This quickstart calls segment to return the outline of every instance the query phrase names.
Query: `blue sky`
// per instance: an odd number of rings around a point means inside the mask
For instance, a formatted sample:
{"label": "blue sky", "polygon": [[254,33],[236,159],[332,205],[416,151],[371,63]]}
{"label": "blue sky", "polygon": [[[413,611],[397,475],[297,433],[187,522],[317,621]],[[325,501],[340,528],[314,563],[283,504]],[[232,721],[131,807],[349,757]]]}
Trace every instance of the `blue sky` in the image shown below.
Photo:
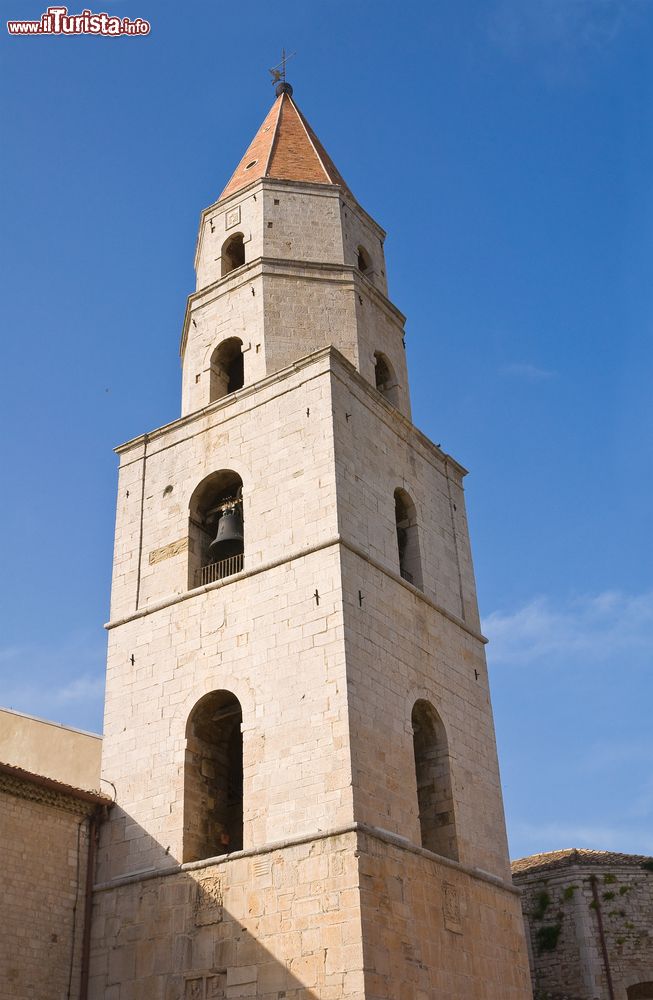
{"label": "blue sky", "polygon": [[[192,261],[199,211],[216,198],[274,97],[266,75],[283,45],[298,53],[288,69],[296,98],[361,203],[386,229],[390,297],[406,313],[414,418],[418,426],[470,469],[467,493],[480,601],[486,634],[512,856],[572,845],[653,853],[652,686],[653,581],[651,577],[653,233],[652,0],[508,0],[420,2],[202,2],[123,0],[92,8],[152,20],[152,35],[135,39],[1,37],[0,273],[3,286],[2,427],[0,704],[84,728],[99,730],[115,497],[115,444],[175,418],[179,411],[178,341],[186,296],[193,287]],[[39,17],[46,4],[4,0],[2,18]]]}

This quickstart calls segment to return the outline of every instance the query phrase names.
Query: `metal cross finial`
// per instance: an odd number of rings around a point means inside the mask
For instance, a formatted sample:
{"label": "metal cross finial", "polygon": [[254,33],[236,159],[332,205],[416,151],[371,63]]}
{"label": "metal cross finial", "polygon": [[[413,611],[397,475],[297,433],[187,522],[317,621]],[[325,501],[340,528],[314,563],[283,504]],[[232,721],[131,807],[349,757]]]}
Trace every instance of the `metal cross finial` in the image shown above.
{"label": "metal cross finial", "polygon": [[282,57],[281,62],[269,70],[272,77],[272,85],[281,84],[286,85],[286,68],[287,62],[297,53],[286,54],[285,48],[282,48]]}

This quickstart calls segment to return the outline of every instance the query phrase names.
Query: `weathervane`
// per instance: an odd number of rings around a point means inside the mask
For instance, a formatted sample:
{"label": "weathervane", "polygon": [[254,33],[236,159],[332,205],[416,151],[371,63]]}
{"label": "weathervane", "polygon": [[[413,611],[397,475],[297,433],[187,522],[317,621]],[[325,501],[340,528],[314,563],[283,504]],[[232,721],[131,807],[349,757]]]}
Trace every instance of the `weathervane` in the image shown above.
{"label": "weathervane", "polygon": [[286,54],[285,48],[282,48],[282,57],[281,62],[269,70],[272,78],[271,82],[276,88],[276,93],[278,97],[283,93],[287,93],[292,96],[292,86],[286,82],[286,68],[287,62],[297,53]]}

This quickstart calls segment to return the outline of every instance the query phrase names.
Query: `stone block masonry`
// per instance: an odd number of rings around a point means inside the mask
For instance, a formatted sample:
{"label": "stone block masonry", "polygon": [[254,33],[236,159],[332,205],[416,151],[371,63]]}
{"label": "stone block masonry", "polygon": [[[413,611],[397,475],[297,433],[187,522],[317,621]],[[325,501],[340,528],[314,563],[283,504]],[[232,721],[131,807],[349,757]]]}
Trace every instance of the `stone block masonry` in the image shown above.
{"label": "stone block masonry", "polygon": [[0,842],[2,846],[2,872],[0,898],[0,1000],[43,1000],[47,998],[80,998],[84,944],[87,866],[91,817],[103,805],[111,805],[99,795],[82,791],[5,764],[0,766]]}
{"label": "stone block masonry", "polygon": [[217,203],[202,213],[196,256],[197,288],[188,301],[182,336],[182,418],[121,446],[106,697],[103,778],[116,788],[117,803],[102,831],[94,905],[91,1000],[201,1000],[254,997],[287,1000],[530,1000],[528,966],[518,896],[511,884],[490,699],[465,512],[462,467],[412,426],[404,344],[404,317],[387,297],[383,231],[359,206],[282,83],[274,105]]}
{"label": "stone block masonry", "polygon": [[653,859],[604,851],[566,850],[521,859],[513,864],[513,879],[522,892],[522,905],[528,933],[535,1000],[593,1000],[597,997],[619,1000],[647,1000],[653,996]]}

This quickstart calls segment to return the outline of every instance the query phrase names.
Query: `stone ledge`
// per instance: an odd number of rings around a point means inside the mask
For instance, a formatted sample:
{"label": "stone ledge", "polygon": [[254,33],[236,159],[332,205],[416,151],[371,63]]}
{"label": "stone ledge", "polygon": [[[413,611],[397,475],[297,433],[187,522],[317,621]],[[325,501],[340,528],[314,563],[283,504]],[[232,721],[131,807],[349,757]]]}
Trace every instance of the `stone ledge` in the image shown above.
{"label": "stone ledge", "polygon": [[313,546],[298,550],[277,560],[270,561],[252,569],[244,570],[227,578],[174,595],[141,608],[126,616],[105,623],[105,629],[110,630],[200,595],[214,591],[268,571],[294,561],[335,546],[342,546],[403,587],[479,642],[487,644],[487,638],[472,628],[460,618],[450,611],[432,600],[419,589],[374,559],[357,546],[341,536],[337,535]]}
{"label": "stone ledge", "polygon": [[186,872],[200,871],[206,868],[228,864],[230,861],[260,856],[301,845],[335,838],[352,834],[361,834],[437,863],[495,887],[516,896],[521,896],[520,890],[499,876],[452,860],[436,854],[411,842],[407,839],[388,831],[361,823],[355,822],[345,826],[298,836],[267,844],[260,847],[234,852],[228,855],[221,855],[199,861],[172,865],[167,868],[132,873],[117,877],[108,882],[95,884],[93,888],[93,892],[105,892],[127,885]]}
{"label": "stone ledge", "polygon": [[350,285],[353,289],[358,282],[379,307],[395,321],[401,330],[403,337],[407,336],[404,327],[406,317],[376,285],[353,264],[316,261],[291,258],[259,256],[241,265],[232,271],[189,295],[186,304],[180,340],[179,355],[183,360],[188,340],[189,328],[193,311],[259,278],[266,276],[286,276],[294,280],[323,281]]}

